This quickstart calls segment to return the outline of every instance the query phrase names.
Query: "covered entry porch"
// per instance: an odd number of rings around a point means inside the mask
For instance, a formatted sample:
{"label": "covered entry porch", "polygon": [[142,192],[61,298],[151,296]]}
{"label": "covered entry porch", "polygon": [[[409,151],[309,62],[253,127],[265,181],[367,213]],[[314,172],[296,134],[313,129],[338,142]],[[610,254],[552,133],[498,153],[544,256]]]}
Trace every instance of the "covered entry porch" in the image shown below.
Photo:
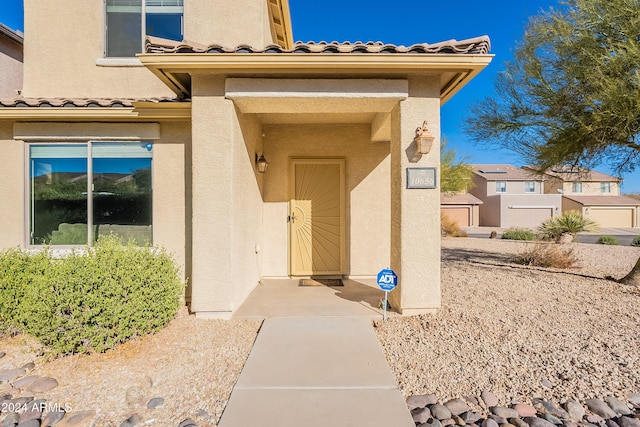
{"label": "covered entry porch", "polygon": [[[139,59],[175,91],[192,99],[192,124],[190,200],[191,261],[188,269],[192,287],[191,309],[200,316],[230,317],[261,281],[323,274],[356,280],[371,279],[382,269],[390,267],[399,275],[399,285],[390,295],[391,306],[401,314],[418,314],[440,308],[440,204],[438,188],[440,105],[489,62],[488,56],[401,54],[399,49],[377,54],[368,46],[366,55],[324,55],[299,51],[268,53],[255,51],[236,53],[145,54]],[[295,254],[301,250],[294,238],[294,226],[306,213],[294,209],[309,201],[316,207],[316,199],[305,197],[307,170],[331,164],[332,178],[320,174],[310,183],[324,184],[335,179],[337,207],[327,223],[334,238],[328,250],[327,239],[311,226],[311,251],[310,264],[297,268]],[[433,170],[432,186],[410,189],[406,179],[410,169]],[[430,149],[417,147],[416,130],[425,123],[434,143]],[[263,156],[269,164],[266,174],[259,171],[256,160]],[[314,262],[322,251],[330,254],[319,263]],[[298,165],[313,165],[297,174]],[[337,261],[324,269],[325,259]],[[311,209],[313,222],[319,216]]]}

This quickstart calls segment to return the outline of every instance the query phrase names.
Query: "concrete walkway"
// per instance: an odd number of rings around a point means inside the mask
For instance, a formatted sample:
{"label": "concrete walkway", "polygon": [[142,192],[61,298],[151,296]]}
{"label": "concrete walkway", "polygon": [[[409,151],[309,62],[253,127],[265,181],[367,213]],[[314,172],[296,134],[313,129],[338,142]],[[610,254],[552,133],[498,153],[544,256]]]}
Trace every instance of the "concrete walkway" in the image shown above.
{"label": "concrete walkway", "polygon": [[219,423],[220,427],[256,426],[269,427],[333,426],[368,427],[415,427],[414,423],[385,358],[383,351],[372,328],[370,319],[362,317],[317,317],[295,318],[266,318]]}

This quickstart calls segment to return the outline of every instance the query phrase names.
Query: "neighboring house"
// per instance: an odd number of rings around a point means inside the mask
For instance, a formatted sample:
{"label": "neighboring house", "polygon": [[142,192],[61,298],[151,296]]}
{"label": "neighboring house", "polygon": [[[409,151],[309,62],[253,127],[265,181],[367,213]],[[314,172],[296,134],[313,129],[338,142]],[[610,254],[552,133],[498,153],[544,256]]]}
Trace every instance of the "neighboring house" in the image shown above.
{"label": "neighboring house", "polygon": [[23,76],[23,38],[22,33],[13,30],[0,23],[0,98],[9,97],[16,97],[22,88]]}
{"label": "neighboring house", "polygon": [[559,167],[544,172],[548,178],[545,192],[551,194],[562,194],[563,198],[562,205],[563,212],[574,210],[581,212],[584,216],[594,220],[601,227],[639,227],[639,213],[640,201],[632,198],[620,195],[620,186],[622,179],[598,172],[579,168]]}
{"label": "neighboring house", "polygon": [[537,228],[544,220],[559,214],[562,208],[560,194],[547,194],[545,189],[546,185],[546,177],[538,175],[530,171],[507,164],[477,164],[472,166],[474,172],[473,179],[474,187],[469,191],[484,203],[480,206],[480,225],[505,228],[512,227]]}
{"label": "neighboring house", "polygon": [[460,227],[479,226],[480,211],[480,207],[483,203],[481,200],[469,193],[447,194],[442,193],[440,200],[442,214],[446,216]]}
{"label": "neighboring house", "polygon": [[[0,100],[0,247],[37,247],[54,239],[67,246],[92,244],[105,230],[164,246],[175,255],[189,281],[186,297],[192,311],[203,317],[229,317],[263,278],[322,276],[370,278],[389,265],[398,273],[400,285],[390,295],[391,304],[403,314],[423,313],[440,308],[440,194],[435,182],[439,165],[440,107],[490,62],[488,37],[406,47],[377,43],[293,43],[287,0],[184,0],[145,1],[142,7],[120,0],[88,0],[60,3],[52,0],[25,0],[24,83],[22,97]],[[425,122],[434,142],[431,150],[418,151],[418,128]],[[418,175],[418,188],[406,185],[409,172]]]}

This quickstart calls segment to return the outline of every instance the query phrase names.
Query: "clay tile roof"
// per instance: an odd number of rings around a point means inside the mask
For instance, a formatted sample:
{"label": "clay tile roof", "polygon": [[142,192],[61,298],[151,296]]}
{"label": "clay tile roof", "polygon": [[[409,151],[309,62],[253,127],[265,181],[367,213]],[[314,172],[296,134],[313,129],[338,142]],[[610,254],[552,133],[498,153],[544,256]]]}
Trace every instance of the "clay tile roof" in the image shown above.
{"label": "clay tile roof", "polygon": [[226,48],[218,44],[204,45],[187,41],[179,42],[153,37],[146,37],[146,53],[174,54],[179,53],[210,53],[229,54],[248,53],[309,54],[438,54],[467,54],[472,55],[489,53],[490,47],[490,42],[487,36],[458,41],[450,40],[433,44],[417,44],[407,47],[401,45],[385,44],[381,42],[328,42],[324,41],[318,42],[296,42],[290,50],[275,44],[268,45],[262,49],[252,47],[248,45],[241,45],[234,48]]}
{"label": "clay tile roof", "polygon": [[134,99],[128,98],[124,99],[102,98],[19,98],[15,99],[0,99],[0,107],[9,108],[25,108],[30,107],[49,108],[54,107],[77,108],[132,108],[134,102],[179,102],[178,98],[156,98]]}

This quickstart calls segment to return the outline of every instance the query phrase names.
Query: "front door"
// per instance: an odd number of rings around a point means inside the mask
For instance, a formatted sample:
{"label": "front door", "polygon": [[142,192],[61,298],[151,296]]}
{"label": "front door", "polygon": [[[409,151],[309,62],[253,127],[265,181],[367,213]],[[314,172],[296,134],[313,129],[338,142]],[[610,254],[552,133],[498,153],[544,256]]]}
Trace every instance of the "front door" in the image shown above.
{"label": "front door", "polygon": [[290,201],[289,224],[290,246],[290,274],[294,276],[327,275],[344,275],[345,222],[344,185],[344,159],[292,159],[290,171]]}

